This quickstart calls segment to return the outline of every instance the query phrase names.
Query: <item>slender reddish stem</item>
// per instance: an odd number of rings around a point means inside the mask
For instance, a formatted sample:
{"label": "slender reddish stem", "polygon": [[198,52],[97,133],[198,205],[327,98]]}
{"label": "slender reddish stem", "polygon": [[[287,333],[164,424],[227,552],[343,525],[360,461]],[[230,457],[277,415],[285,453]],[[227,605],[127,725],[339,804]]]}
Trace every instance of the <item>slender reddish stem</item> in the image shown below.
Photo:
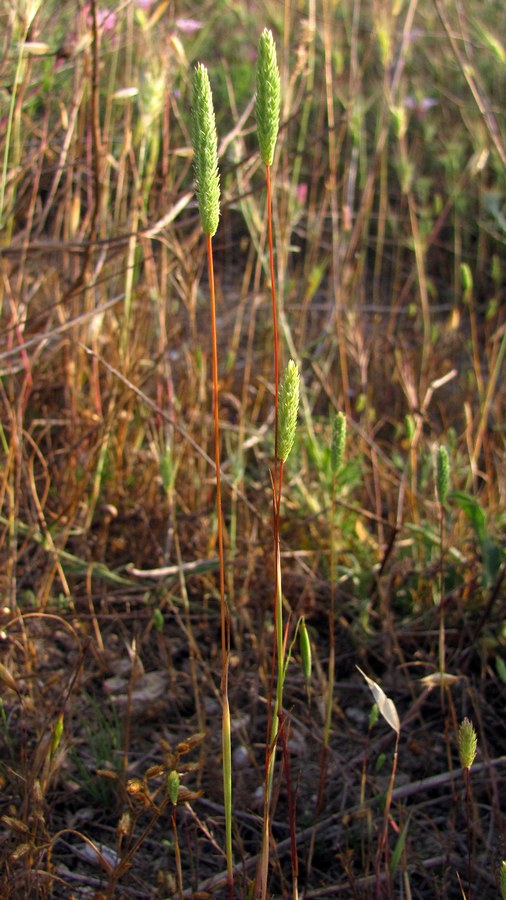
{"label": "slender reddish stem", "polygon": [[232,799],[230,736],[230,717],[228,697],[228,677],[230,653],[230,616],[225,595],[225,572],[221,480],[219,412],[218,350],[217,346],[216,307],[212,245],[212,237],[207,234],[207,250],[211,308],[212,367],[213,381],[213,403],[216,479],[216,499],[218,526],[219,568],[222,669],[221,676],[222,716],[222,726],[223,772],[226,830],[227,886],[228,900],[233,900],[234,888],[232,848],[232,823],[231,819]]}
{"label": "slender reddish stem", "polygon": [[297,843],[296,836],[296,814],[295,801],[291,781],[288,742],[286,731],[286,719],[281,709],[278,714],[279,720],[279,735],[281,740],[283,753],[283,760],[286,784],[289,815],[290,839],[291,856],[293,887],[293,897],[298,896],[297,885],[299,872],[298,865]]}
{"label": "slender reddish stem", "polygon": [[278,466],[278,423],[279,401],[279,345],[278,336],[277,305],[275,285],[274,253],[273,246],[272,203],[272,194],[271,185],[270,166],[266,164],[267,206],[268,238],[272,307],[273,335],[274,343],[274,381],[275,403],[275,434],[274,457],[274,489],[276,494]]}
{"label": "slender reddish stem", "polygon": [[272,198],[270,166],[266,164],[267,214],[272,311],[274,358],[275,433],[274,438],[274,460],[272,476],[273,506],[274,569],[275,573],[274,596],[274,619],[275,623],[270,692],[268,710],[268,727],[266,749],[266,757],[263,842],[260,867],[257,877],[257,887],[262,898],[266,898],[269,849],[270,808],[270,789],[272,782],[272,769],[276,750],[277,734],[273,733],[273,705],[275,664],[277,659],[276,715],[282,715],[281,704],[283,675],[282,671],[284,655],[280,637],[282,610],[279,602],[280,576],[278,568],[280,545],[280,513],[283,471],[283,464],[278,458],[279,404],[279,348],[273,241],[272,208]]}
{"label": "slender reddish stem", "polygon": [[212,237],[208,234],[207,239],[208,271],[209,275],[211,310],[213,398],[215,456],[216,474],[216,498],[218,525],[219,577],[220,591],[221,633],[222,668],[222,692],[226,694],[228,683],[228,662],[230,647],[230,621],[225,596],[225,581],[224,548],[221,485],[220,443],[219,426],[219,397],[218,362],[216,319],[216,306],[214,280],[214,272],[212,246]]}

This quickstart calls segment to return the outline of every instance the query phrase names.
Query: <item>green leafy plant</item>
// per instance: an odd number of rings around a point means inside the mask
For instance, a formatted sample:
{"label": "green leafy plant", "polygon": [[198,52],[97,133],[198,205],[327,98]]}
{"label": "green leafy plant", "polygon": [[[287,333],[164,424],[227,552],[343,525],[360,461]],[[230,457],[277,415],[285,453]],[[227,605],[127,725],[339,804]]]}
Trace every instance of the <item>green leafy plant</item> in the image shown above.
{"label": "green leafy plant", "polygon": [[473,496],[464,491],[453,490],[447,495],[449,500],[456,503],[465,514],[474,531],[480,546],[482,557],[484,582],[486,586],[491,586],[497,578],[501,564],[505,558],[504,551],[490,533],[487,526],[487,517],[479,501]]}

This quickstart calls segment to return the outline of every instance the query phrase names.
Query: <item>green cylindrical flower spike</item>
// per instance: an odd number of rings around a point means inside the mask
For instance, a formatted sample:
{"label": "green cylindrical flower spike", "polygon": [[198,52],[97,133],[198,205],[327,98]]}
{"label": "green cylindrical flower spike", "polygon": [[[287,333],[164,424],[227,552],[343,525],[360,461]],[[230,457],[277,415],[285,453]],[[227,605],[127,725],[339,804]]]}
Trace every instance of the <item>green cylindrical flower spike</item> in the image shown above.
{"label": "green cylindrical flower spike", "polygon": [[178,772],[172,769],[167,778],[167,792],[170,800],[173,805],[177,805],[178,800],[180,780]]}
{"label": "green cylindrical flower spike", "polygon": [[213,236],[217,230],[219,218],[220,192],[216,124],[211,89],[207,70],[202,64],[198,64],[195,69],[193,82],[192,135],[194,154],[195,186],[203,232],[209,236]]}
{"label": "green cylindrical flower spike", "polygon": [[278,447],[278,459],[284,463],[288,457],[294,444],[299,402],[300,376],[298,367],[294,361],[290,360],[285,370],[279,389],[279,424]]}
{"label": "green cylindrical flower spike", "polygon": [[272,165],[279,127],[280,105],[280,77],[277,63],[276,48],[272,32],[265,28],[260,37],[258,48],[255,110],[257,126],[257,132],[261,156],[265,165]]}
{"label": "green cylindrical flower spike", "polygon": [[344,413],[338,412],[334,418],[331,448],[331,466],[333,475],[336,475],[341,465],[344,454],[346,438],[346,417]]}
{"label": "green cylindrical flower spike", "polygon": [[448,491],[450,471],[450,466],[448,452],[444,446],[440,446],[438,449],[437,458],[437,492],[440,505],[444,505]]}
{"label": "green cylindrical flower spike", "polygon": [[466,716],[460,724],[458,734],[458,749],[461,766],[466,769],[470,769],[474,762],[477,750],[477,736],[472,722]]}

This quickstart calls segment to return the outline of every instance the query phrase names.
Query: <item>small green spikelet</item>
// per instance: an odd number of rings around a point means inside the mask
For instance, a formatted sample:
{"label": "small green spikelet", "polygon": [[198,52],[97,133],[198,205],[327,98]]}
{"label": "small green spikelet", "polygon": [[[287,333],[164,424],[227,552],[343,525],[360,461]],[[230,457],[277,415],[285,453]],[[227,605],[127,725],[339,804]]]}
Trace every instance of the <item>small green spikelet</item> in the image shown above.
{"label": "small green spikelet", "polygon": [[331,448],[331,466],[333,475],[336,475],[341,465],[344,454],[346,438],[346,417],[344,413],[338,412],[334,418]]}
{"label": "small green spikelet", "polygon": [[193,84],[192,131],[192,140],[194,152],[195,187],[203,232],[209,236],[214,236],[218,226],[220,206],[220,190],[218,164],[217,135],[212,95],[207,69],[200,63],[195,68]]}
{"label": "small green spikelet", "polygon": [[294,361],[290,360],[285,370],[279,389],[279,426],[278,449],[278,459],[284,463],[290,454],[294,442],[297,420],[299,402],[300,376],[298,367]]}
{"label": "small green spikelet", "polygon": [[173,805],[176,806],[178,801],[180,780],[178,772],[175,770],[171,770],[167,778],[167,792],[170,800]]}
{"label": "small green spikelet", "polygon": [[472,766],[476,757],[477,747],[477,736],[472,722],[466,717],[460,724],[458,734],[458,747],[460,763],[462,767],[469,770]]}
{"label": "small green spikelet", "polygon": [[500,870],[500,884],[501,896],[502,900],[506,900],[506,860],[502,860]]}
{"label": "small green spikelet", "polygon": [[64,714],[60,713],[54,725],[51,741],[51,755],[53,756],[56,752],[58,748],[62,738],[64,729]]}
{"label": "small green spikelet", "polygon": [[304,618],[301,618],[299,628],[299,636],[301,660],[304,677],[308,684],[311,678],[312,662],[312,657],[311,644],[306,624]]}
{"label": "small green spikelet", "polygon": [[448,452],[444,446],[439,446],[437,456],[437,491],[439,502],[442,507],[445,502],[449,487],[450,467]]}
{"label": "small green spikelet", "polygon": [[272,32],[265,28],[260,37],[258,48],[255,110],[256,118],[258,139],[261,157],[265,165],[271,166],[273,161],[274,153],[279,127],[280,105],[280,77],[277,62],[276,48]]}

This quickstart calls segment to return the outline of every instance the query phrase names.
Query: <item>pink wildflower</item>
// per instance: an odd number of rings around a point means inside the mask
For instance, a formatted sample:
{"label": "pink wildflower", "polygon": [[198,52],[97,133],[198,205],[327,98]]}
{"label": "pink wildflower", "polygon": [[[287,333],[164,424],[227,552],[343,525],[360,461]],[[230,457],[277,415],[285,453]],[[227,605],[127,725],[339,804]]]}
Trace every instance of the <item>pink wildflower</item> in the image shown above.
{"label": "pink wildflower", "polygon": [[201,29],[203,24],[200,20],[188,18],[180,18],[176,20],[175,24],[178,29],[184,33],[191,34]]}
{"label": "pink wildflower", "polygon": [[304,206],[306,202],[307,198],[308,191],[308,187],[307,183],[300,183],[297,187],[297,191],[296,191],[298,203],[302,206]]}

